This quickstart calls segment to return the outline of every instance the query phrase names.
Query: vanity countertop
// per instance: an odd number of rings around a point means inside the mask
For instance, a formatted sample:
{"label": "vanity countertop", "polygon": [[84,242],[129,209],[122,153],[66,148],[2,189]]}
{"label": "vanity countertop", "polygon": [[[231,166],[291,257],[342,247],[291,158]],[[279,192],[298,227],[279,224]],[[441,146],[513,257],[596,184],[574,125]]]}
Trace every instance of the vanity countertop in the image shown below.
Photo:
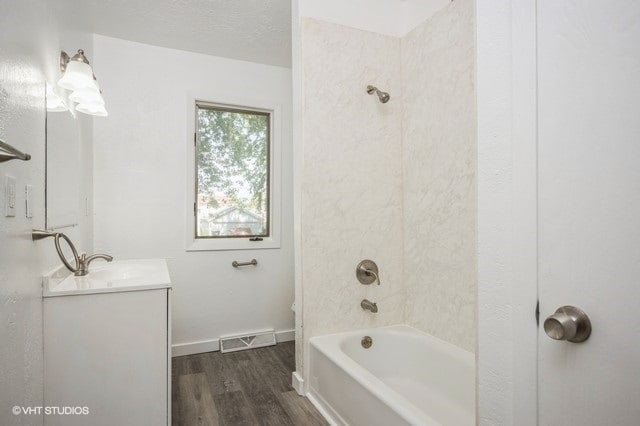
{"label": "vanity countertop", "polygon": [[75,276],[62,266],[44,277],[43,284],[43,297],[49,297],[90,294],[121,292],[171,288],[171,281],[165,259],[136,259],[132,260],[116,260],[109,262],[96,261],[91,264],[88,276]]}

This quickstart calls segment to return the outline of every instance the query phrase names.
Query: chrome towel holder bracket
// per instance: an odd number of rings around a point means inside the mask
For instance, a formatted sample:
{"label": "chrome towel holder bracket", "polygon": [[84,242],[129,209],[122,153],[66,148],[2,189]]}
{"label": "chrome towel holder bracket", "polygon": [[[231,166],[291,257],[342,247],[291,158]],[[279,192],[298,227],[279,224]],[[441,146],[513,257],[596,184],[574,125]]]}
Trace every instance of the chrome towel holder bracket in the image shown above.
{"label": "chrome towel holder bracket", "polygon": [[0,139],[0,162],[4,162],[16,159],[24,161],[28,161],[31,159],[31,155],[20,151]]}

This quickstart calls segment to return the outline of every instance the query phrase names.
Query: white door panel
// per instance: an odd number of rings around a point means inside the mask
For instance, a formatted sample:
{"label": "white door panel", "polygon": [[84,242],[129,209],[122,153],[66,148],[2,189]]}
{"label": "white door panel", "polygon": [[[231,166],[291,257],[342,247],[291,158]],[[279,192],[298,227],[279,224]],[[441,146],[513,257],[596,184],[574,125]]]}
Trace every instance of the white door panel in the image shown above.
{"label": "white door panel", "polygon": [[[640,425],[640,1],[575,0],[571,1],[539,0],[537,16],[538,48],[538,144],[539,282],[540,316],[539,339],[539,425]],[[593,328],[591,336],[584,344],[553,340],[546,335],[542,326],[544,319],[562,305],[576,305],[589,315]]]}

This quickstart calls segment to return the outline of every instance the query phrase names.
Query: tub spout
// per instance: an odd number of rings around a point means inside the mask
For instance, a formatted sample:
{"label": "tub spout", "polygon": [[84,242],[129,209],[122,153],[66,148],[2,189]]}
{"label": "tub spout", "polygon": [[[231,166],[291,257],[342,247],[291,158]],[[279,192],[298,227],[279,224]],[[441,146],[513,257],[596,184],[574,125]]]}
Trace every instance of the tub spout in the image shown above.
{"label": "tub spout", "polygon": [[366,299],[362,299],[361,306],[363,310],[368,310],[373,313],[377,313],[378,311],[377,304]]}

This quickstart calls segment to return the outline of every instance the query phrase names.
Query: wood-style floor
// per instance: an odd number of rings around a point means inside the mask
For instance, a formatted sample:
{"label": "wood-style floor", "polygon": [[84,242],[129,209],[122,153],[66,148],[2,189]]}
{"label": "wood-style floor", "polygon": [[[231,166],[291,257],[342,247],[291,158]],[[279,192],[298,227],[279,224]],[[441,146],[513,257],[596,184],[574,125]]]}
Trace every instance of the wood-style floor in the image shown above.
{"label": "wood-style floor", "polygon": [[326,425],[326,422],[307,399],[298,395],[291,386],[291,375],[295,367],[295,355],[294,342],[284,342],[273,346],[223,354],[219,352],[213,352],[172,358],[172,422],[173,426],[218,425],[271,425],[275,426],[298,425]]}

